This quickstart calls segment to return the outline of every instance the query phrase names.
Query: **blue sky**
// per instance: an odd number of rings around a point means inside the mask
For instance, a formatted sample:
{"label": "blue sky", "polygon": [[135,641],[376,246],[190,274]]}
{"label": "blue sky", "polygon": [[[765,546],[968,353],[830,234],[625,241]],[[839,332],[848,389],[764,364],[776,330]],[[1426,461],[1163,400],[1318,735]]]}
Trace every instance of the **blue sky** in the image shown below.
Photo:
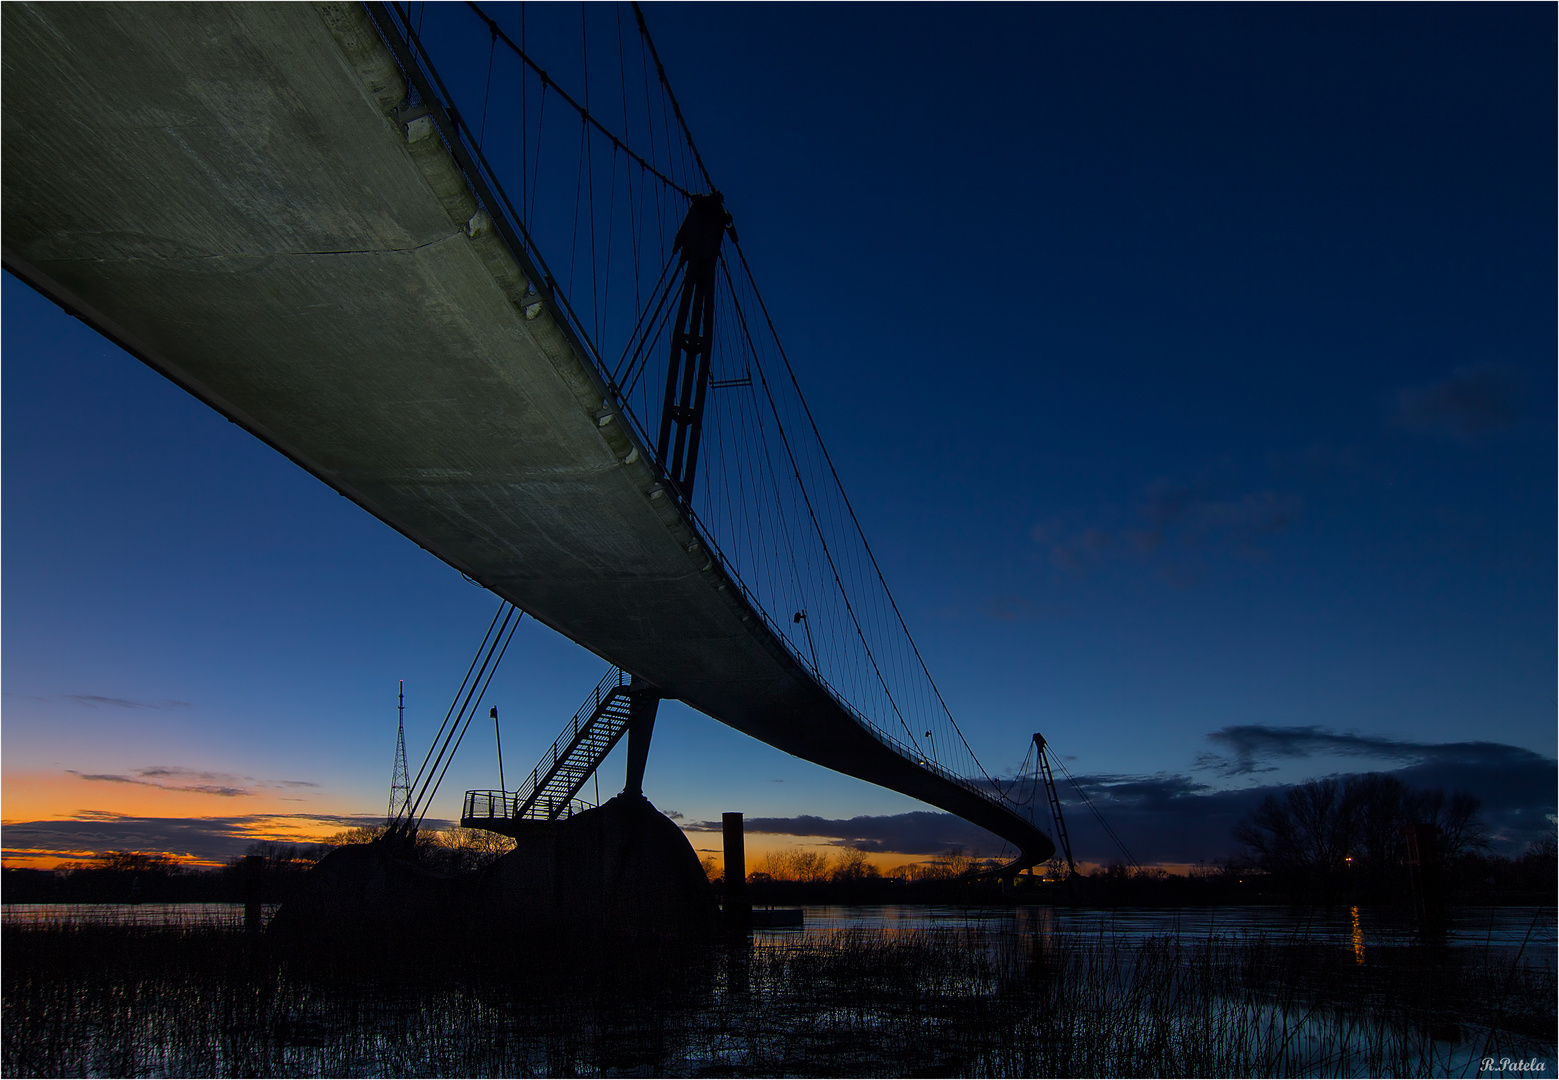
{"label": "blue sky", "polygon": [[[1183,861],[1229,850],[1226,823],[1152,798],[1245,798],[1271,784],[1379,767],[1478,791],[1511,844],[1533,836],[1553,807],[1555,742],[1554,9],[1544,6],[650,6],[645,13],[701,151],[722,189],[822,431],[910,627],[969,740],[992,773],[1016,767],[1031,731],[1043,731],[1074,772],[1114,784],[1149,857]],[[4,303],[4,761],[9,822],[79,815],[382,814],[389,778],[396,680],[407,680],[409,745],[420,755],[496,603],[484,593],[9,277]],[[646,786],[657,805],[699,822],[736,808],[754,817],[893,815],[918,809],[911,801],[796,761],[678,706],[663,708]],[[605,666],[547,629],[524,624],[495,683],[509,773],[527,769]],[[488,732],[445,782],[443,814],[463,788],[497,786]],[[1246,771],[1210,763],[1236,745],[1252,756]],[[1168,821],[1198,840],[1153,839]]]}

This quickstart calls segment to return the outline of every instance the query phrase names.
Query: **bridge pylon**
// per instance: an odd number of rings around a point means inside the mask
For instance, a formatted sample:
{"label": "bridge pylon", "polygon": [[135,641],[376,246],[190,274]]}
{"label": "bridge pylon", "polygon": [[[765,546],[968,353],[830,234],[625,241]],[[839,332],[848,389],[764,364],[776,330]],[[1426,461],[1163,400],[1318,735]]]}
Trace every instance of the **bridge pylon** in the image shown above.
{"label": "bridge pylon", "polygon": [[628,691],[629,704],[627,732],[628,742],[628,755],[624,794],[643,796],[643,781],[652,734],[661,696],[658,690],[636,677],[630,684]]}
{"label": "bridge pylon", "polygon": [[705,399],[709,383],[714,336],[716,270],[722,241],[728,230],[735,237],[730,214],[723,208],[723,195],[719,191],[695,196],[674,240],[674,250],[680,251],[684,274],[671,347],[656,452],[667,477],[686,501],[691,499],[698,458]]}

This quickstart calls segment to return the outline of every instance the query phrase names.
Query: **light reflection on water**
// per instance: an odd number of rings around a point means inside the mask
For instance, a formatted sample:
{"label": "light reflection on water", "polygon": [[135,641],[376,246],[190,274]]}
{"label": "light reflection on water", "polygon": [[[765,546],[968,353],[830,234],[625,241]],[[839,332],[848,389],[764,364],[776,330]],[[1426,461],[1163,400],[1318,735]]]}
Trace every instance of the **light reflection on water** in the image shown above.
{"label": "light reflection on water", "polygon": [[[170,928],[189,929],[242,929],[244,921],[245,905],[232,903],[45,904],[0,904],[0,921],[7,925],[30,925],[43,924],[85,926],[121,926],[148,929]],[[275,904],[263,905],[262,916],[267,922],[279,907]]]}
{"label": "light reflection on water", "polygon": [[[1263,905],[1184,908],[1074,908],[1033,905],[998,907],[933,905],[807,906],[803,930],[763,929],[753,932],[757,942],[784,940],[797,934],[847,930],[876,931],[887,934],[970,929],[999,937],[1095,939],[1131,943],[1164,936],[1184,941],[1217,937],[1261,936],[1341,945],[1352,949],[1358,962],[1363,964],[1366,946],[1408,945],[1418,942],[1415,924],[1392,914],[1360,907],[1309,908]],[[42,923],[198,928],[242,928],[244,905],[227,903],[139,904],[0,904],[0,920],[7,924]],[[1445,944],[1525,949],[1532,955],[1554,954],[1558,942],[1555,907],[1465,907],[1453,911]],[[278,905],[265,905],[264,916],[268,922]]]}
{"label": "light reflection on water", "polygon": [[[929,905],[841,906],[804,906],[804,933],[845,930],[872,930],[890,933],[975,929],[1001,935],[1102,939],[1131,943],[1164,936],[1184,941],[1217,937],[1252,936],[1337,944],[1351,948],[1361,963],[1366,946],[1405,945],[1418,942],[1417,927],[1408,919],[1363,907],[1298,908],[1276,905],[1254,905],[1183,908],[1073,908],[1032,905],[1013,907],[966,907]],[[1525,949],[1534,954],[1553,953],[1558,939],[1555,908],[1513,907],[1469,907],[1453,910],[1445,944]],[[781,938],[799,931],[778,929],[755,931],[759,937]]]}
{"label": "light reflection on water", "polygon": [[[1159,1046],[1201,1046],[1210,1030],[1228,1033],[1211,1060],[1187,1050],[1173,1061],[1181,1073],[1208,1075],[1276,1061],[1267,1071],[1304,1075],[1477,1075],[1483,1054],[1531,1059],[1552,1075],[1553,1042],[1503,1031],[1428,1027],[1386,1002],[1370,1010],[1291,1005],[1289,975],[1268,960],[1250,994],[1242,981],[1246,960],[1287,953],[1292,942],[1303,957],[1337,948],[1325,977],[1374,974],[1386,954],[1421,952],[1436,961],[1424,971],[1476,971],[1472,957],[1492,947],[1535,965],[1554,963],[1555,908],[1470,908],[1454,913],[1449,937],[1457,962],[1443,963],[1440,949],[1415,950],[1412,927],[1366,908],[1235,907],[1179,909],[998,908],[901,905],[870,907],[808,906],[805,931],[761,930],[724,948],[708,983],[669,1010],[565,998],[568,1021],[463,982],[337,999],[344,991],[265,974],[266,1013],[233,1012],[251,996],[226,992],[226,982],[193,982],[200,1004],[165,1008],[167,995],[189,992],[182,974],[142,997],[133,1025],[117,1012],[111,1025],[92,1010],[111,995],[81,995],[83,1063],[54,1073],[91,1075],[87,1065],[124,1043],[143,1055],[110,1074],[406,1075],[769,1074],[808,1072],[840,1076],[839,1048],[854,1048],[854,1071],[876,1074],[905,1062],[876,1043],[913,1037],[935,1070],[1027,1075],[1018,1065],[1051,1057],[1013,1057],[1018,1041],[950,1023],[964,1000],[978,1002],[1011,1031],[1030,1036],[1045,1029],[1029,1005],[1061,1010],[1071,1027],[1099,1044],[1137,1054],[1138,1075],[1153,1075]],[[238,904],[4,905],[5,923],[240,927],[244,908]],[[1106,1057],[1057,1057],[1056,1062],[1115,1062]],[[1206,953],[1215,962],[1207,968],[1186,961]],[[248,989],[241,966],[231,986]],[[879,948],[898,937],[907,949]]]}
{"label": "light reflection on water", "polygon": [[[964,936],[970,952],[985,955],[992,969],[1010,976],[1038,957],[1066,954],[1068,944],[1082,947],[1082,955],[1101,958],[1082,966],[1087,978],[1111,985],[1115,997],[1130,998],[1137,975],[1136,947],[1167,941],[1172,954],[1206,944],[1227,957],[1226,947],[1262,941],[1279,946],[1338,947],[1359,967],[1366,965],[1366,949],[1412,955],[1424,947],[1412,919],[1358,906],[1304,909],[1273,905],[1168,909],[1097,909],[1036,906],[994,908],[908,905],[871,907],[806,906],[804,929],[754,931],[754,950],[775,949],[852,931],[908,938],[926,934]],[[1311,1009],[1297,1011],[1280,1002],[1258,1002],[1227,998],[1228,1016],[1285,1033],[1286,1060],[1302,1075],[1380,1075],[1381,1031],[1347,1014],[1336,1017]],[[1447,933],[1430,949],[1476,967],[1477,957],[1510,968],[1554,969],[1558,963],[1555,907],[1471,907],[1453,910]],[[1495,1033],[1459,1032],[1453,1022],[1443,1032],[1404,1034],[1397,1067],[1409,1075],[1510,1075],[1489,1071],[1484,1062]],[[1500,1044],[1507,1056],[1514,1051],[1551,1075],[1554,1044],[1502,1033]],[[1177,1017],[1175,1024],[1201,1022]]]}

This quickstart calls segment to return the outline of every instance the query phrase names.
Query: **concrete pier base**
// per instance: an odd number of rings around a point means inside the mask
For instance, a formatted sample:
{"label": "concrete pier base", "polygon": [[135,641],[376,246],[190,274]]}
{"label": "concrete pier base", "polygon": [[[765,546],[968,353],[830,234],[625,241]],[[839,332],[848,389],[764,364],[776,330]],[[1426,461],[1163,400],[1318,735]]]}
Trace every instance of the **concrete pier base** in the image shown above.
{"label": "concrete pier base", "polygon": [[623,793],[599,807],[557,822],[518,822],[515,830],[516,848],[489,867],[476,885],[471,907],[480,918],[498,920],[521,934],[554,928],[567,932],[643,935],[706,933],[714,924],[715,908],[706,876],[693,849],[680,829],[641,795]]}
{"label": "concrete pier base", "polygon": [[406,939],[424,934],[429,927],[438,927],[441,933],[455,929],[464,905],[460,903],[463,881],[426,870],[381,844],[346,845],[330,853],[306,874],[295,895],[279,908],[268,929],[274,938],[301,945]]}
{"label": "concrete pier base", "polygon": [[464,937],[475,943],[503,939],[517,946],[701,938],[713,931],[717,911],[700,861],[680,829],[640,795],[623,794],[599,807],[556,822],[510,822],[517,847],[481,871],[457,877],[442,876],[418,865],[413,852],[395,850],[379,842],[335,849],[307,874],[296,896],[283,905],[271,924],[274,936],[306,944]]}

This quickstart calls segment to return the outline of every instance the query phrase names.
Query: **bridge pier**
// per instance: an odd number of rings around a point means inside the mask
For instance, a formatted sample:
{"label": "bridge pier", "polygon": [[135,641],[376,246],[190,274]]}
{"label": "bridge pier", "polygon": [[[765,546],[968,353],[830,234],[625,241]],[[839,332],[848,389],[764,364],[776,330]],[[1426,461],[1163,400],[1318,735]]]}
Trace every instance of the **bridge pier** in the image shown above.
{"label": "bridge pier", "polygon": [[629,688],[628,746],[625,795],[643,796],[643,780],[660,697],[658,690],[636,678]]}
{"label": "bridge pier", "polygon": [[724,855],[723,894],[723,909],[727,923],[745,928],[751,919],[751,907],[746,890],[745,850],[743,813],[739,812],[724,812],[722,818]]}

